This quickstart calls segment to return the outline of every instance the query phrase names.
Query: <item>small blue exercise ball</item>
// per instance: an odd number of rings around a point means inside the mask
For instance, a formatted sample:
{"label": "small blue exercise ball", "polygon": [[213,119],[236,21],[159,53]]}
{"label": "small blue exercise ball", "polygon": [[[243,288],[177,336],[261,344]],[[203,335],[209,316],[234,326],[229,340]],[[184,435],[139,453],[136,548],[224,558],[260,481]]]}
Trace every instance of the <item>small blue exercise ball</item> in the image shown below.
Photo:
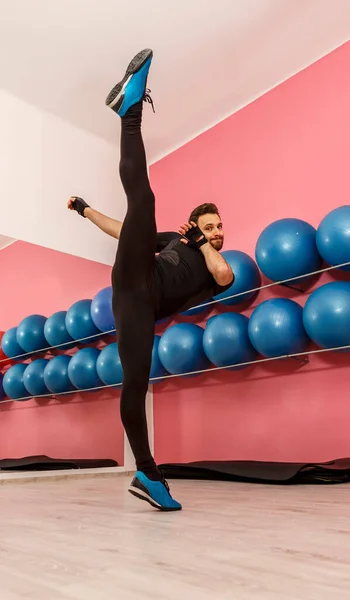
{"label": "small blue exercise ball", "polygon": [[[321,256],[329,265],[333,266],[345,263],[350,261],[350,205],[344,205],[333,210],[325,216],[319,225],[316,236],[316,242],[318,250]],[[341,268],[345,270],[350,270],[350,264]]]}
{"label": "small blue exercise ball", "polygon": [[322,260],[317,249],[316,242],[316,231],[314,227],[308,223],[300,219],[292,218],[285,218],[276,221],[267,226],[260,235],[257,242],[255,251],[256,259],[259,267],[266,277],[273,281],[279,281],[304,275],[319,270],[321,266]]}
{"label": "small blue exercise ball", "polygon": [[100,354],[99,350],[95,348],[83,348],[74,354],[71,358],[68,368],[68,375],[71,382],[77,389],[86,390],[97,387],[102,386],[103,384],[97,373],[96,364],[98,358]]}
{"label": "small blue exercise ball", "polygon": [[18,363],[10,368],[5,374],[3,378],[3,388],[7,396],[12,399],[17,400],[21,398],[26,400],[29,399],[30,395],[25,386],[23,380],[24,373],[28,365],[24,363]]}
{"label": "small blue exercise ball", "polygon": [[12,327],[5,332],[2,338],[1,343],[1,347],[5,355],[10,358],[24,354],[25,354],[25,350],[21,347],[17,341],[17,337],[16,335],[17,331],[17,327]]}
{"label": "small blue exercise ball", "polygon": [[248,334],[248,327],[249,319],[245,315],[234,313],[226,313],[214,316],[208,320],[203,338],[203,345],[205,353],[211,363],[218,367],[222,367],[246,362],[254,360],[256,356],[256,352],[251,343]]}
{"label": "small blue exercise ball", "polygon": [[273,357],[302,352],[306,349],[309,340],[303,324],[303,309],[298,303],[289,299],[281,298],[277,298],[264,301],[254,310],[249,320],[248,333],[252,344],[261,355],[265,357]]}
{"label": "small blue exercise ball", "polygon": [[303,320],[305,328],[310,338],[319,346],[323,348],[329,348],[350,345],[350,282],[331,282],[320,287],[311,293],[305,304],[303,314]]}
{"label": "small blue exercise ball", "polygon": [[47,318],[42,315],[33,314],[23,319],[17,327],[16,337],[18,343],[27,353],[47,348],[48,344],[44,334],[44,328]]}
{"label": "small blue exercise ball", "polygon": [[0,372],[0,401],[2,401],[5,397],[5,392],[3,386],[3,376]]}
{"label": "small blue exercise ball", "polygon": [[67,311],[57,311],[50,316],[46,321],[44,327],[44,334],[48,344],[54,347],[64,344],[63,349],[65,350],[73,347],[74,343],[69,345],[68,342],[72,342],[72,338],[67,331],[66,322],[65,323]]}
{"label": "small blue exercise ball", "polygon": [[46,366],[44,372],[44,382],[49,391],[56,394],[72,391],[76,389],[70,380],[68,374],[68,368],[71,358],[69,355],[60,355],[51,359]]}
{"label": "small blue exercise ball", "polygon": [[[159,357],[159,344],[162,336],[155,335],[154,340],[152,352],[152,361],[150,373],[150,379],[161,377],[167,375],[167,371],[162,364]],[[156,380],[151,383],[155,384],[162,380]]]}
{"label": "small blue exercise ball", "polygon": [[100,331],[105,332],[115,330],[115,324],[112,307],[112,287],[111,286],[104,288],[97,293],[92,300],[91,305],[91,314],[92,320],[95,325]]}
{"label": "small blue exercise ball", "polygon": [[75,340],[83,340],[84,343],[91,343],[92,341],[96,341],[97,338],[85,339],[100,333],[100,331],[94,323],[91,317],[91,305],[92,301],[89,299],[84,299],[76,302],[68,309],[65,320],[65,325],[70,336]]}
{"label": "small blue exercise ball", "polygon": [[118,344],[116,342],[106,345],[98,356],[96,366],[98,376],[105,385],[121,385],[123,378],[123,371],[118,349]]}
{"label": "small blue exercise ball", "polygon": [[38,396],[46,394],[49,392],[44,380],[44,372],[45,368],[50,361],[46,359],[37,359],[28,365],[24,372],[23,379],[24,386],[31,396]]}
{"label": "small blue exercise ball", "polygon": [[[225,305],[236,305],[249,300],[254,297],[256,291],[243,294],[243,292],[250,290],[256,290],[261,284],[260,272],[254,260],[247,254],[241,251],[235,250],[222,251],[222,255],[231,267],[234,275],[234,279],[233,283],[228,290],[218,295],[214,296],[214,299]],[[239,296],[229,299],[225,299],[228,297],[236,294],[240,294]]]}
{"label": "small blue exercise ball", "polygon": [[171,374],[178,374],[201,370],[208,368],[209,362],[204,352],[203,345],[203,329],[196,324],[188,323],[178,323],[168,328],[161,337],[158,348],[159,358],[164,368]]}

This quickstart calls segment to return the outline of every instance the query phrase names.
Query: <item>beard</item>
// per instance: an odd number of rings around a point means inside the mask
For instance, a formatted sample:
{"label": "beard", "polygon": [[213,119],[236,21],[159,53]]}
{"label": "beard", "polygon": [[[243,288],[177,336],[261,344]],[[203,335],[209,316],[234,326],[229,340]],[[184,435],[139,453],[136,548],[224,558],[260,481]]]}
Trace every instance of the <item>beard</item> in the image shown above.
{"label": "beard", "polygon": [[222,249],[224,240],[222,239],[224,238],[216,238],[218,239],[211,240],[210,243],[215,250],[219,251]]}

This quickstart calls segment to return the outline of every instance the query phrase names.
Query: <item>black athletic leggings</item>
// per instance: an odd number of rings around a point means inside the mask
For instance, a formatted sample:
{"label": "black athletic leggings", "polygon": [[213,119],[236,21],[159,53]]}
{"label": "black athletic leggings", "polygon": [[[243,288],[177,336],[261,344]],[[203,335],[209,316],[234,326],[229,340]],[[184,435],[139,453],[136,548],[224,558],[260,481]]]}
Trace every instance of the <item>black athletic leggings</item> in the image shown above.
{"label": "black athletic leggings", "polygon": [[154,289],[156,242],[155,199],[149,183],[145,151],[141,133],[142,102],[130,110],[122,120],[121,141],[120,176],[127,198],[127,211],[120,236],[116,258],[112,273],[113,299],[113,309],[117,331],[119,352],[123,369],[123,382],[121,396],[121,418],[133,452],[135,457],[137,468],[153,479],[161,479],[150,451],[146,418],[145,401],[149,381],[156,314],[156,303]]}

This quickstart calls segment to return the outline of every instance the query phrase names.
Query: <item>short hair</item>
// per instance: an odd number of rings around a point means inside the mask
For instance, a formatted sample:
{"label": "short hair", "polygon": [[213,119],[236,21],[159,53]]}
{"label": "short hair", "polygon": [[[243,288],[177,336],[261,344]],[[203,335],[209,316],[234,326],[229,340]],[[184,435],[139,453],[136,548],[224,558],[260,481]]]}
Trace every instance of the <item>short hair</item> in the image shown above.
{"label": "short hair", "polygon": [[215,214],[219,216],[220,218],[220,215],[218,209],[216,205],[212,203],[205,203],[198,206],[192,211],[190,216],[189,218],[189,222],[193,221],[197,224],[198,224],[198,220],[200,216],[202,216],[206,214]]}

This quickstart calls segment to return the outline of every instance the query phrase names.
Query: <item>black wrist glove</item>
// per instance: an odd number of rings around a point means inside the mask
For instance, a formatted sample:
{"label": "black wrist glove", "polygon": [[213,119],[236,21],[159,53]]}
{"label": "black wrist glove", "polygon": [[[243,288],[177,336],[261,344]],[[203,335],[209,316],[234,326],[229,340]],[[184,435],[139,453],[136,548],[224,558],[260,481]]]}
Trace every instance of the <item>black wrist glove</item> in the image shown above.
{"label": "black wrist glove", "polygon": [[72,208],[81,216],[85,218],[84,211],[84,209],[90,207],[82,198],[72,196],[73,200]]}
{"label": "black wrist glove", "polygon": [[188,241],[188,246],[189,246],[193,248],[198,249],[208,241],[201,230],[198,226],[194,227],[193,227],[186,232],[186,236],[185,236]]}

